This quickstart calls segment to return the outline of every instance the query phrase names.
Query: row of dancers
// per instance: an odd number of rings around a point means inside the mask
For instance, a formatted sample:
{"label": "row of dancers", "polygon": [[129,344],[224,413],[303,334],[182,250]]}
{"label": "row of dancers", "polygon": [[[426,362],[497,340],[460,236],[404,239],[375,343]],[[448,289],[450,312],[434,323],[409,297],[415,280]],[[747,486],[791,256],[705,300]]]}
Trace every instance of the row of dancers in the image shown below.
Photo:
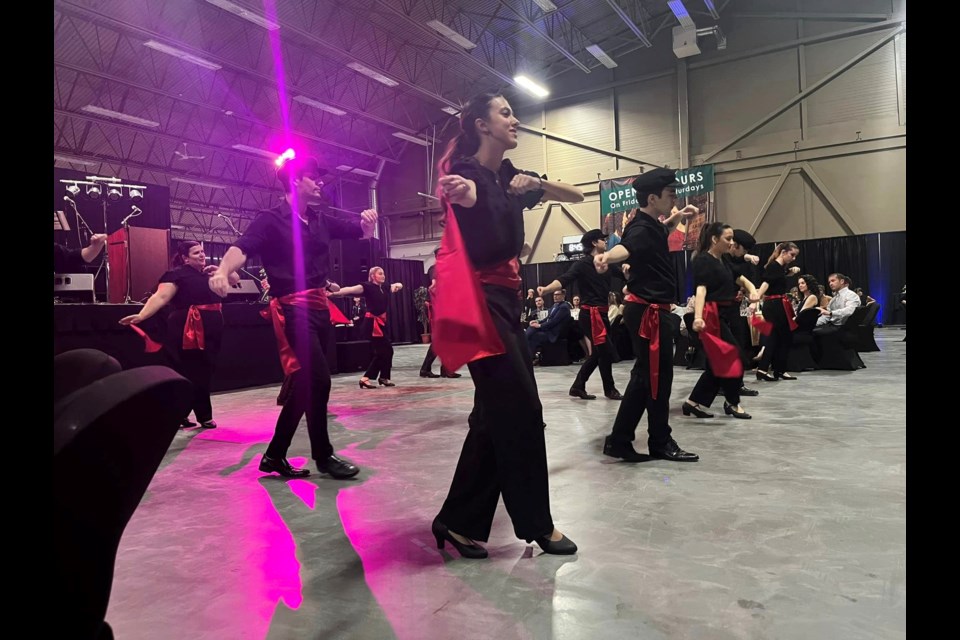
{"label": "row of dancers", "polygon": [[[440,549],[448,542],[465,558],[482,558],[501,495],[517,536],[551,554],[575,554],[577,545],[556,528],[550,505],[543,413],[530,353],[521,323],[522,299],[518,257],[524,242],[523,211],[543,201],[582,202],[582,190],[515,167],[503,154],[517,147],[518,121],[508,101],[500,94],[482,94],[470,100],[460,115],[460,128],[439,164],[438,194],[445,208],[444,231],[435,266],[431,354],[439,357],[445,374],[467,365],[476,391],[469,427],[449,491],[430,529]],[[200,426],[214,427],[209,399],[209,381],[222,327],[220,303],[250,254],[259,255],[270,277],[271,302],[265,313],[273,325],[285,379],[275,431],[258,469],[291,478],[308,477],[310,469],[293,467],[286,457],[297,426],[305,413],[313,461],[319,472],[341,479],[358,475],[357,466],[335,454],[328,433],[327,408],[332,383],[323,350],[332,327],[329,295],[363,295],[367,300],[366,324],[373,339],[374,360],[359,387],[389,386],[392,349],[385,334],[387,300],[401,285],[386,285],[382,269],[372,273],[369,282],[341,289],[327,280],[330,240],[372,236],[378,217],[373,209],[350,218],[307,201],[320,198],[326,171],[314,158],[290,158],[276,171],[285,195],[278,206],[261,213],[230,247],[217,266],[207,266],[200,243],[181,245],[182,266],[164,275],[157,292],[139,313],[120,321],[135,326],[169,304],[171,326],[183,327],[173,344],[182,373],[198,387],[194,410]],[[675,171],[655,169],[634,180],[639,209],[626,226],[620,243],[608,250],[599,229],[584,234],[592,255],[540,290],[541,296],[578,281],[582,300],[582,319],[595,347],[571,386],[570,395],[587,398],[586,383],[598,367],[606,397],[620,401],[617,417],[603,445],[603,454],[631,462],[649,459],[633,449],[637,428],[646,412],[649,456],[686,463],[700,460],[675,442],[668,419],[673,377],[673,326],[669,317],[677,286],[667,238],[679,223],[698,213],[695,206],[677,210]],[[696,289],[694,330],[717,346],[707,353],[714,366],[707,367],[685,406],[703,411],[722,388],[727,414],[749,417],[740,405],[742,379],[728,353],[739,345],[730,324],[740,286],[753,298],[782,299],[787,281],[772,272],[759,288],[733,269],[727,255],[734,245],[732,228],[716,222],[705,229],[693,269]],[[607,306],[611,269],[626,276],[625,319],[636,359],[624,392],[617,390],[612,377]],[[774,376],[785,377],[780,342],[767,342]],[[780,249],[775,260],[783,271],[797,250]],[[782,324],[775,310],[766,317],[776,326]]]}

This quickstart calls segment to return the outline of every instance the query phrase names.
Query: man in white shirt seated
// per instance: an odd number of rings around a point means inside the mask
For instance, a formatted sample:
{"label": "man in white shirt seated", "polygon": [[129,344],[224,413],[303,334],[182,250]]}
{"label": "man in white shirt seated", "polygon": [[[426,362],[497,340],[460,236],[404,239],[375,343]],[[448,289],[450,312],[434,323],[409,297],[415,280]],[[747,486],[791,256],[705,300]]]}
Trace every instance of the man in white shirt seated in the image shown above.
{"label": "man in white shirt seated", "polygon": [[827,308],[820,308],[821,315],[818,319],[814,331],[815,335],[837,331],[860,305],[860,297],[850,289],[850,278],[840,273],[832,273],[828,279],[828,285],[834,294]]}

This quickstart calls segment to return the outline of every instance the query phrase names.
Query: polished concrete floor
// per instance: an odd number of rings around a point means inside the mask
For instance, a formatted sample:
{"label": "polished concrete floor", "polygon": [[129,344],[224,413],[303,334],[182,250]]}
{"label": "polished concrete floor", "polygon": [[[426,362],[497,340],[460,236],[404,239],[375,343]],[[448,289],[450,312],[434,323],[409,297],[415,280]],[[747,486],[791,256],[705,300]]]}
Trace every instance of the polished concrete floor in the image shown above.
{"label": "polished concrete floor", "polygon": [[[869,639],[905,637],[906,600],[905,577],[905,347],[902,330],[877,330],[881,353],[862,354],[868,368],[855,372],[810,372],[795,382],[751,383],[762,395],[743,399],[753,421],[722,417],[722,399],[713,405],[719,417],[705,421],[682,417],[678,409],[700,373],[676,368],[671,421],[679,445],[702,456],[700,463],[620,463],[599,453],[619,404],[602,398],[586,402],[566,395],[577,366],[536,369],[545,413],[553,515],[558,527],[580,545],[575,557],[551,557],[515,538],[501,503],[489,544],[490,559],[473,561],[436,549],[429,527],[444,498],[464,437],[473,391],[470,379],[421,379],[416,375],[424,346],[397,347],[394,388],[360,391],[355,374],[335,377],[331,401],[331,436],[340,453],[363,468],[358,478],[342,482],[319,476],[291,481],[260,474],[256,467],[274,426],[276,386],[215,396],[217,430],[179,433],[126,532],[119,550],[108,618],[119,640],[310,638],[378,639],[586,639],[643,638]],[[303,423],[290,450],[293,463],[305,463],[309,443]],[[620,362],[613,371],[621,391],[627,386],[630,364]],[[597,374],[587,388],[599,393]],[[641,428],[636,448],[646,450]]]}

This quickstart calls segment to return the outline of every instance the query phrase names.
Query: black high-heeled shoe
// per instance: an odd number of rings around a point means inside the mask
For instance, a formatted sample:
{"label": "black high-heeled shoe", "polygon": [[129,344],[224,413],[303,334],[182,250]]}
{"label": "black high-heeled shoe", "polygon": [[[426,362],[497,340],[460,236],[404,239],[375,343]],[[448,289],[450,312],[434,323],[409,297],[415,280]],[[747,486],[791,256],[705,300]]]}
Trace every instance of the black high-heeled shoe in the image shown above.
{"label": "black high-heeled shoe", "polygon": [[377,389],[378,387],[372,384],[368,381],[360,380],[359,383],[360,388],[365,389]]}
{"label": "black high-heeled shoe", "polygon": [[527,540],[526,543],[536,542],[545,553],[556,555],[571,555],[577,552],[578,548],[574,542],[562,534],[562,538],[557,541],[550,540],[550,536],[545,536],[532,540]]}
{"label": "black high-heeled shoe", "polygon": [[742,419],[750,419],[753,417],[744,411],[737,412],[731,405],[725,402],[724,405],[724,411],[726,415],[731,415],[735,418]]}
{"label": "black high-heeled shoe", "polygon": [[768,373],[760,372],[762,371],[757,370],[756,375],[756,379],[759,381],[763,381],[774,382],[778,380],[778,378]]}
{"label": "black high-heeled shoe", "polygon": [[798,378],[789,374],[785,372],[781,373],[776,374],[776,378],[783,380],[797,380]]}
{"label": "black high-heeled shoe", "polygon": [[393,384],[389,379],[379,378],[378,380],[378,384],[382,386],[391,387],[392,387],[396,386],[394,382]]}
{"label": "black high-heeled shoe", "polygon": [[714,415],[688,403],[687,401],[682,404],[682,412],[684,416],[688,416],[693,415],[697,418],[712,418]]}
{"label": "black high-heeled shoe", "polygon": [[475,544],[464,544],[455,539],[444,524],[435,519],[432,524],[432,532],[436,540],[438,549],[443,549],[445,541],[448,541],[455,547],[462,557],[470,559],[483,559],[488,557],[488,553],[486,549]]}

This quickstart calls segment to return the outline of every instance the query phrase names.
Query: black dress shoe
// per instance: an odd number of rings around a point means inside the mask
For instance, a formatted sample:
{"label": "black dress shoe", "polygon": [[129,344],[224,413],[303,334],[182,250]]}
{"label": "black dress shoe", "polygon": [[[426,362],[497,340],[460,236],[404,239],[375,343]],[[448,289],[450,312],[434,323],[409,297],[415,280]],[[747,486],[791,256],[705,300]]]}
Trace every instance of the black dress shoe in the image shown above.
{"label": "black dress shoe", "polygon": [[360,380],[359,383],[360,388],[365,389],[377,389],[378,387],[372,384],[368,381]]}
{"label": "black dress shoe", "polygon": [[699,455],[682,450],[675,441],[671,438],[666,444],[659,448],[650,448],[649,452],[652,457],[676,461],[692,462],[699,460]]}
{"label": "black dress shoe", "polygon": [[569,391],[569,395],[573,397],[577,397],[586,400],[591,400],[596,399],[596,395],[588,394],[585,389],[575,388],[571,388]]}
{"label": "black dress shoe", "polygon": [[462,557],[470,559],[480,559],[487,558],[488,554],[487,550],[480,546],[475,544],[465,544],[460,542],[453,537],[446,526],[435,519],[432,525],[432,532],[436,540],[438,549],[443,549],[446,541],[450,542],[458,551]]}
{"label": "black dress shoe", "polygon": [[199,426],[205,429],[213,429],[217,428],[217,424],[214,420],[210,419],[212,420],[201,422]]}
{"label": "black dress shoe", "polygon": [[289,478],[301,478],[309,476],[311,472],[307,469],[292,467],[285,458],[274,459],[264,454],[259,465],[259,471],[268,473],[273,472]]}
{"label": "black dress shoe", "polygon": [[779,381],[777,377],[768,373],[761,372],[760,370],[757,370],[756,375],[756,379],[759,381],[765,381],[772,382]]}
{"label": "black dress shoe", "polygon": [[688,416],[692,415],[698,418],[710,418],[714,417],[714,414],[710,413],[688,403],[687,401],[682,404],[682,412],[684,416]]}
{"label": "black dress shoe", "polygon": [[536,542],[545,553],[556,555],[571,555],[577,552],[578,549],[576,544],[564,535],[557,541],[552,541],[549,536],[545,536],[532,540],[527,540],[526,543]]}
{"label": "black dress shoe", "polygon": [[425,378],[437,378],[442,377],[438,374],[436,374],[431,371],[421,371],[419,374],[420,377]]}
{"label": "black dress shoe", "polygon": [[724,410],[725,414],[730,415],[736,418],[741,419],[750,419],[753,417],[744,411],[737,412],[732,406],[725,402],[724,405]]}
{"label": "black dress shoe", "polygon": [[188,419],[185,418],[180,424],[180,428],[191,428],[197,426],[197,423],[193,422]]}
{"label": "black dress shoe", "polygon": [[784,373],[780,373],[776,374],[776,378],[782,380],[797,380],[798,378],[787,373],[783,372]]}
{"label": "black dress shoe", "polygon": [[397,386],[388,379],[383,378],[379,378],[378,380],[378,384],[382,386],[388,387],[392,387]]}
{"label": "black dress shoe", "polygon": [[742,386],[738,392],[740,396],[759,396],[759,391]]}
{"label": "black dress shoe", "polygon": [[463,375],[455,372],[448,372],[444,371],[443,373],[442,371],[442,377],[447,378],[459,378]]}
{"label": "black dress shoe", "polygon": [[616,388],[604,393],[605,397],[612,400],[622,400],[623,396],[621,394]]}
{"label": "black dress shoe", "polygon": [[325,473],[337,479],[346,479],[356,476],[359,472],[359,468],[335,455],[331,454],[328,458],[317,462],[318,469],[321,473]]}
{"label": "black dress shoe", "polygon": [[628,462],[639,462],[649,459],[635,451],[631,443],[623,443],[612,440],[610,436],[607,436],[604,443],[603,452],[604,455],[621,459]]}

